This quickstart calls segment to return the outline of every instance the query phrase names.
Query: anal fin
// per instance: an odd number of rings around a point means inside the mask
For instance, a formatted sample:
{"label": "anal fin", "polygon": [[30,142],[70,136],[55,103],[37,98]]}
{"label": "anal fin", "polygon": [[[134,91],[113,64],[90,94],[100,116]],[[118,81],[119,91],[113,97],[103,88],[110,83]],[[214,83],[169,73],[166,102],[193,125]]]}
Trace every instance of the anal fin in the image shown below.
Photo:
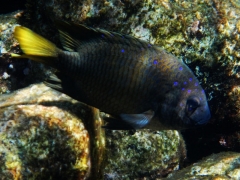
{"label": "anal fin", "polygon": [[85,95],[81,88],[81,82],[78,80],[72,78],[60,72],[56,72],[56,73],[51,75],[47,80],[45,80],[44,84],[51,88],[52,88],[69,96],[77,100],[88,104],[88,100]]}

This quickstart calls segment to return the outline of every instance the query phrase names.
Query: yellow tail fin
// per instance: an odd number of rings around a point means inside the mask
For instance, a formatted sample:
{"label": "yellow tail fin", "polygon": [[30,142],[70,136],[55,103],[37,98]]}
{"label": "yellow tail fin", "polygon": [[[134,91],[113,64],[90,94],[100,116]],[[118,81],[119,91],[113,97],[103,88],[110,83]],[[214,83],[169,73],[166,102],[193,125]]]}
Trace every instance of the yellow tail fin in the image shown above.
{"label": "yellow tail fin", "polygon": [[[34,60],[37,61],[43,62],[44,63],[49,57],[50,59],[55,57],[56,58],[58,54],[58,48],[51,42],[39,35],[29,29],[25,27],[20,26],[16,26],[18,27],[15,27],[14,36],[18,41],[22,50],[24,53],[23,55],[13,54],[11,54],[12,57],[17,58],[29,58]],[[48,64],[51,62],[45,62]],[[42,57],[42,61],[41,59]]]}

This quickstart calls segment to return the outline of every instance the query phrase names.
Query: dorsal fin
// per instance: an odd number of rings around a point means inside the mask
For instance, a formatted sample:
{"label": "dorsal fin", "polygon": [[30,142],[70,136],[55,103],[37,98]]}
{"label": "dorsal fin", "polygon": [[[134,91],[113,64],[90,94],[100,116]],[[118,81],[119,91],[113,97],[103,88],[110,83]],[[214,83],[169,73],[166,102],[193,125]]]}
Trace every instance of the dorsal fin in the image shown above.
{"label": "dorsal fin", "polygon": [[91,28],[81,24],[69,23],[65,21],[56,21],[56,25],[59,30],[60,34],[60,38],[63,46],[65,50],[72,51],[77,51],[77,48],[87,42],[94,40],[101,39],[110,42],[117,43],[126,44],[139,47],[142,48],[147,48],[150,44],[142,40],[140,40],[131,36],[104,30],[102,29],[97,29]]}
{"label": "dorsal fin", "polygon": [[64,49],[71,52],[77,51],[77,47],[81,46],[80,45],[80,42],[72,37],[71,35],[66,32],[65,32],[61,30],[59,30],[60,36],[60,40]]}

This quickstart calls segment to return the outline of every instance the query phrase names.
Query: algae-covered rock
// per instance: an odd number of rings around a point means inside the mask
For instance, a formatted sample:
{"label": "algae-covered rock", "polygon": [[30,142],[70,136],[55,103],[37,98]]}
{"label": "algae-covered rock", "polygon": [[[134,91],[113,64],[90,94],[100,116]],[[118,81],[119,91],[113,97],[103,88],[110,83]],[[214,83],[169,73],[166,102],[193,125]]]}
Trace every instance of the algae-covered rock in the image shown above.
{"label": "algae-covered rock", "polygon": [[[57,19],[62,19],[79,23],[83,23],[95,27],[99,27],[110,30],[125,33],[151,42],[157,44],[186,62],[189,63],[199,62],[201,65],[197,66],[198,77],[202,73],[204,73],[201,66],[211,66],[220,61],[225,61],[229,63],[233,58],[239,58],[238,50],[239,46],[238,40],[240,31],[238,18],[240,11],[233,1],[225,0],[220,2],[213,0],[197,0],[193,1],[187,0],[164,0],[160,1],[152,0],[139,0],[131,1],[125,0],[121,1],[117,0],[104,0],[100,1],[90,0],[63,0],[55,1],[43,0],[37,1],[29,1],[27,4],[27,9],[25,13],[26,19],[23,23],[27,23],[31,18],[31,22],[37,20],[34,24],[27,24],[37,30],[45,31],[49,23],[49,16],[53,22]],[[202,78],[206,78],[209,76],[202,74]],[[50,33],[45,35],[51,37]]]}
{"label": "algae-covered rock", "polygon": [[[0,173],[1,179],[75,179],[82,179],[87,176],[90,171],[90,165],[89,134],[84,124],[81,119],[86,117],[89,112],[85,109],[80,104],[75,101],[71,101],[66,95],[53,91],[42,84],[38,84],[27,88],[12,94],[0,96],[0,140],[1,138],[0,150],[1,158],[0,163],[1,169]],[[82,111],[78,112],[79,108]]]}
{"label": "algae-covered rock", "polygon": [[6,53],[10,52],[11,48],[16,42],[13,37],[13,32],[14,28],[16,25],[16,18],[14,18],[14,15],[18,13],[17,12],[16,13],[6,14],[4,15],[0,15],[0,94],[7,93],[5,92],[10,92],[11,86],[11,82],[9,78],[11,77],[9,71],[8,73],[10,63],[9,60],[9,55]]}
{"label": "algae-covered rock", "polygon": [[174,174],[170,177],[169,177],[165,179],[174,180],[207,180],[211,179],[212,180],[239,180],[240,176],[240,153],[230,152],[221,152],[223,153],[214,154],[210,156],[205,158],[199,162],[195,163],[192,165]]}
{"label": "algae-covered rock", "polygon": [[107,157],[106,167],[104,170],[104,176],[106,180],[137,179],[154,179],[164,177],[168,174],[174,170],[178,170],[180,165],[186,157],[186,151],[184,142],[181,136],[178,131],[155,131],[146,130],[142,131],[138,131],[134,133],[127,131],[107,131],[106,136],[107,136],[106,143],[107,149],[106,153]]}

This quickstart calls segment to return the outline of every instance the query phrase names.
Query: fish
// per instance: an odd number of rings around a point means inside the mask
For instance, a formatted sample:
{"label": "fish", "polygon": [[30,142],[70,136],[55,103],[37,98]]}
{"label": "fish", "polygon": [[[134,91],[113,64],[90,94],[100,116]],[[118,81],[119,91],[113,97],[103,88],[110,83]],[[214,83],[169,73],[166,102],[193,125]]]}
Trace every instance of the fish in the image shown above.
{"label": "fish", "polygon": [[210,119],[211,115],[207,100],[206,95],[197,78],[186,64],[157,45],[136,38],[132,36],[96,28],[92,28],[81,24],[71,23],[64,21],[56,21],[55,24],[58,30],[62,47],[58,47],[53,43],[36,33],[26,27],[20,26],[15,27],[14,36],[19,43],[23,54],[11,54],[12,58],[27,58],[50,66],[56,68],[57,72],[49,77],[45,82],[46,85],[71,97],[86,104],[97,108],[110,115],[105,117],[105,128],[121,130],[152,129],[157,130],[174,129],[179,130],[198,127],[207,123]]}

